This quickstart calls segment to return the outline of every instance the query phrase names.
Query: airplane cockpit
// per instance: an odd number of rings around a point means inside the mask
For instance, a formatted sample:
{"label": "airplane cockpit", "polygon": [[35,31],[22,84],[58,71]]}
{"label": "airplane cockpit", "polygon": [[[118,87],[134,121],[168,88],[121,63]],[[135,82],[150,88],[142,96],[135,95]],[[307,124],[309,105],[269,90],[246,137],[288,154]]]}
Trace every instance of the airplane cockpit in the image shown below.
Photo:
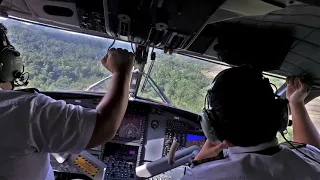
{"label": "airplane cockpit", "polygon": [[[85,150],[79,154],[69,154],[51,153],[51,164],[57,180],[81,179],[110,180],[152,179],[157,180],[177,180],[183,177],[189,164],[200,150],[206,140],[200,124],[201,114],[206,93],[214,77],[221,71],[228,68],[245,64],[261,69],[274,86],[274,91],[281,97],[285,98],[286,85],[285,80],[288,75],[305,75],[310,77],[311,92],[306,100],[308,110],[316,126],[320,131],[320,112],[317,107],[320,106],[320,77],[318,52],[320,46],[319,29],[320,15],[320,3],[310,0],[183,0],[99,0],[93,1],[77,0],[2,0],[0,3],[0,22],[7,26],[10,41],[21,53],[22,60],[25,66],[29,83],[26,89],[16,89],[33,93],[32,89],[58,100],[63,100],[70,104],[79,105],[88,108],[95,108],[107,91],[112,74],[101,67],[100,60],[110,48],[123,48],[134,53],[135,59],[129,93],[129,103],[123,120],[114,138],[105,144],[97,147]],[[289,125],[287,132],[288,139],[292,138],[292,129]],[[229,51],[227,55],[224,51],[225,46]],[[279,142],[284,140],[279,136]]]}

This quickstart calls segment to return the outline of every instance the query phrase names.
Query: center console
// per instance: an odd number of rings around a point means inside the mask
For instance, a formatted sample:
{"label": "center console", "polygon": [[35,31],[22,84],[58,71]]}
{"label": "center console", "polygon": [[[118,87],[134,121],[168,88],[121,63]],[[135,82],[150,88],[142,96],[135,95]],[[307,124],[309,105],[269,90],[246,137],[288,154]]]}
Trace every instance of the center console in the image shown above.
{"label": "center console", "polygon": [[[85,150],[92,155],[98,160],[106,165],[104,176],[106,180],[127,180],[140,179],[136,175],[135,171],[136,167],[158,160],[167,155],[173,141],[179,142],[178,150],[194,145],[202,146],[205,141],[205,137],[202,132],[198,121],[199,115],[172,107],[161,105],[156,103],[152,104],[150,102],[134,100],[129,102],[126,113],[120,126],[114,138],[106,144]],[[80,105],[87,108],[95,108],[100,98],[92,95],[83,95],[79,98],[77,94],[58,94],[54,94],[50,96],[56,99],[62,99],[71,104]],[[83,173],[78,168],[69,164],[59,164],[51,157],[51,165],[56,173],[65,173],[69,177],[70,173],[74,179]],[[172,170],[148,179],[174,180],[179,179],[183,177],[187,166],[183,165]],[[87,179],[82,176],[77,179]],[[64,180],[68,178],[61,178]]]}
{"label": "center console", "polygon": [[109,142],[103,145],[87,150],[89,153],[95,156],[101,161],[107,165],[105,176],[105,179],[116,180],[124,179],[128,180],[132,179],[136,179],[135,172],[135,167],[140,164],[141,154],[141,150],[143,139],[144,130],[146,119],[144,116],[133,114],[129,114],[127,113],[124,117],[119,129],[114,138]]}
{"label": "center console", "polygon": [[127,180],[136,179],[135,172],[136,166],[140,165],[142,157],[146,125],[148,112],[148,108],[139,108],[136,106],[128,105],[127,111],[117,132],[114,138],[109,142],[100,147],[90,149],[89,152],[96,155],[101,161],[107,165],[105,176],[105,179],[116,180]]}
{"label": "center console", "polygon": [[105,146],[102,162],[103,161],[107,166],[105,177],[107,179],[135,179],[135,168],[138,162],[139,150],[139,146],[128,145],[115,143],[107,143]]}
{"label": "center console", "polygon": [[135,167],[140,164],[142,143],[143,143],[146,119],[144,116],[140,115],[135,112],[131,112],[131,114],[126,114],[120,126],[116,135],[112,141],[104,145],[103,153],[101,159],[107,166],[105,177],[107,179],[111,179],[115,180],[120,179],[135,179]]}

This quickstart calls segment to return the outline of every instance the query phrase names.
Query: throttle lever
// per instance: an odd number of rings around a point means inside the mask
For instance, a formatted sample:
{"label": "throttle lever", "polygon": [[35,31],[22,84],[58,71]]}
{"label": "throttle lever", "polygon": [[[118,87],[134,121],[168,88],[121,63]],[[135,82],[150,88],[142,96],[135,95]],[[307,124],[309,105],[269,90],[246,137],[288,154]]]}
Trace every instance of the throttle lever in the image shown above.
{"label": "throttle lever", "polygon": [[175,152],[170,155],[171,160],[174,159],[174,163],[173,161],[172,164],[167,163],[169,162],[169,155],[162,158],[146,164],[136,167],[136,176],[144,178],[149,178],[165,172],[185,164],[189,163],[191,159],[193,159],[199,152],[201,148],[198,146],[194,145]]}
{"label": "throttle lever", "polygon": [[175,154],[177,150],[177,149],[179,146],[179,144],[176,139],[174,139],[171,146],[169,151],[168,154],[168,164],[170,164],[170,165],[174,163],[175,159],[173,158],[175,158]]}

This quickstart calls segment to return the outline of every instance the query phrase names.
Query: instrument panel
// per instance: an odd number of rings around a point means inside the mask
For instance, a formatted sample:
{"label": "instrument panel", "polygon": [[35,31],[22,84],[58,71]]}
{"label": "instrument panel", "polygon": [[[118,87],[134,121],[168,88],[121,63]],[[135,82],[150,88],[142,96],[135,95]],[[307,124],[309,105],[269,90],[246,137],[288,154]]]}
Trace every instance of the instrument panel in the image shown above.
{"label": "instrument panel", "polygon": [[170,149],[171,145],[174,140],[178,142],[180,145],[177,150],[180,150],[184,148],[184,147],[188,147],[194,145],[202,146],[206,140],[205,136],[201,134],[199,126],[193,126],[190,124],[183,121],[178,120],[174,120],[168,119],[167,122],[165,138],[165,143],[163,151],[163,156],[167,155]]}
{"label": "instrument panel", "polygon": [[[151,104],[151,102],[134,100],[129,102],[127,110],[122,122],[114,138],[109,142],[103,145],[86,150],[107,165],[105,176],[105,180],[128,180],[139,179],[135,174],[135,167],[159,159],[167,155],[173,140],[176,140],[180,145],[178,149],[182,149],[194,145],[202,146],[206,139],[202,132],[198,121],[199,116],[195,114],[182,110],[157,104]],[[174,180],[182,178],[185,172],[186,166],[182,166],[165,173],[149,179],[159,179],[164,180],[174,179]],[[78,105],[89,108],[94,108],[99,101],[95,98],[86,99],[76,98],[71,99],[63,99],[68,103]],[[59,164],[51,157],[51,164],[55,172],[62,172],[67,173],[80,174],[76,167],[71,167],[64,164]]]}

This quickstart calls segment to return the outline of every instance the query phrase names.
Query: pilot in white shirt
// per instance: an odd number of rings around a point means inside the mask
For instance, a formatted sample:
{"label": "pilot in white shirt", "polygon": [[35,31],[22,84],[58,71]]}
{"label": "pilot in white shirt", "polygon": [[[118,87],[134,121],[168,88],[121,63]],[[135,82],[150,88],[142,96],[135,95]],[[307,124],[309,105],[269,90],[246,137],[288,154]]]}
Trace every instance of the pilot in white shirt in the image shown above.
{"label": "pilot in white shirt", "polygon": [[54,178],[51,166],[49,153],[79,153],[86,148],[95,147],[113,138],[123,118],[128,101],[129,88],[129,84],[133,62],[132,58],[132,54],[125,50],[119,49],[111,49],[106,57],[102,58],[102,63],[113,75],[111,87],[96,109],[89,109],[77,106],[67,104],[63,101],[58,101],[41,94],[11,91],[13,88],[13,82],[17,79],[21,80],[19,76],[13,76],[18,73],[22,74],[21,62],[16,58],[19,54],[9,42],[6,37],[6,28],[0,23],[0,52],[0,62],[1,66],[0,71],[0,160],[0,180],[53,180]]}
{"label": "pilot in white shirt", "polygon": [[287,90],[286,95],[291,109],[293,125],[293,142],[289,143],[287,142],[279,145],[276,136],[277,132],[283,131],[286,125],[288,116],[285,112],[288,109],[283,106],[284,101],[277,100],[267,79],[262,77],[262,73],[247,67],[239,67],[237,68],[231,68],[220,73],[216,78],[212,87],[208,92],[207,100],[209,108],[204,112],[201,125],[208,139],[199,153],[195,158],[182,180],[268,180],[272,179],[281,180],[285,179],[296,180],[308,179],[306,180],[320,179],[320,136],[310,119],[304,104],[304,100],[308,93],[308,88],[299,77],[289,77],[287,80]]}

